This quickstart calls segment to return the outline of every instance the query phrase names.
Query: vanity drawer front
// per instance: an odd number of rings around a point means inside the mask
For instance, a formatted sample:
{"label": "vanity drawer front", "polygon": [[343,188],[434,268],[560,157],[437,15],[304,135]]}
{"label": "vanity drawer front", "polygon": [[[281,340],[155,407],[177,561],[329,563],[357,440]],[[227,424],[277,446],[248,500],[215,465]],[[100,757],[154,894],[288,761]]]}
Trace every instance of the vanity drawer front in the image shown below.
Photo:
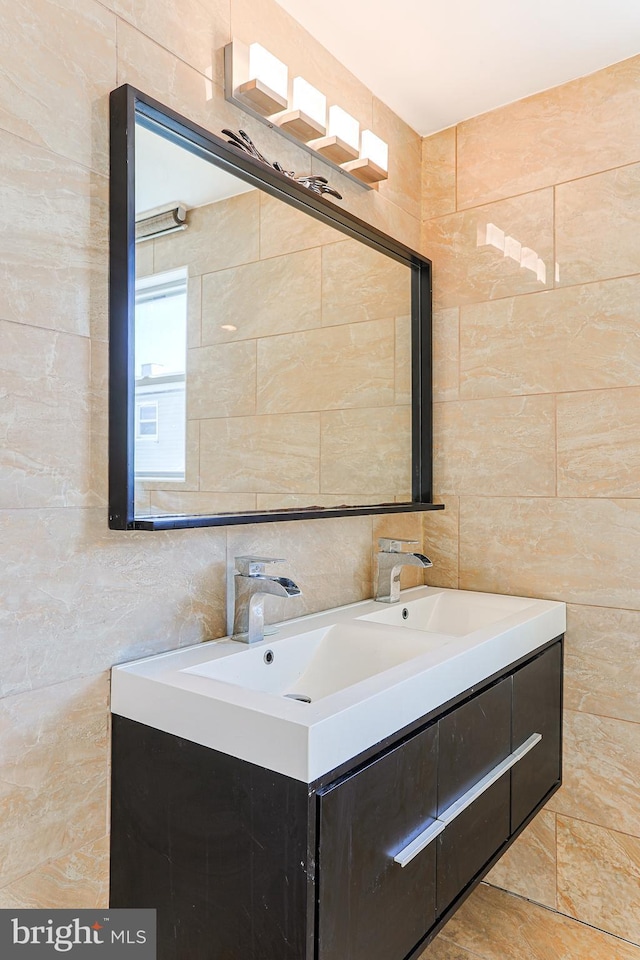
{"label": "vanity drawer front", "polygon": [[511,753],[511,678],[506,678],[454,710],[439,721],[438,817]]}
{"label": "vanity drawer front", "polygon": [[514,750],[534,733],[542,734],[542,740],[512,769],[511,831],[515,831],[561,776],[562,644],[556,643],[513,675],[513,729],[512,738]]}
{"label": "vanity drawer front", "polygon": [[508,838],[510,822],[510,792],[509,771],[471,803],[467,809],[452,821],[438,838],[437,853],[437,915],[441,915],[467,885],[485,865]]}
{"label": "vanity drawer front", "polygon": [[422,832],[436,816],[437,728],[434,724],[320,796],[318,885],[319,911],[318,930],[319,960],[403,960],[435,921],[435,874],[436,842],[430,843],[403,867],[393,858]]}

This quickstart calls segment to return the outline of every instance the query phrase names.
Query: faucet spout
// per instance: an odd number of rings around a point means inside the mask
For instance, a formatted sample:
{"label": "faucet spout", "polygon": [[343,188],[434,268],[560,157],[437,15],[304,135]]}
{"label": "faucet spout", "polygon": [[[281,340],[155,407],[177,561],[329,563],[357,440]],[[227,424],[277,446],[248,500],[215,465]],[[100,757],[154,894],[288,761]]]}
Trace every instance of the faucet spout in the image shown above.
{"label": "faucet spout", "polygon": [[432,567],[432,562],[423,553],[406,553],[402,551],[402,544],[414,544],[418,541],[379,538],[380,550],[377,555],[377,574],[376,601],[390,603],[399,601],[401,570],[403,566],[417,566],[423,568]]}
{"label": "faucet spout", "polygon": [[259,642],[264,639],[264,601],[267,596],[290,598],[301,595],[300,589],[294,581],[287,577],[271,576],[264,571],[267,563],[282,562],[269,558],[241,557],[236,559],[236,569],[232,580],[234,596],[234,609],[232,633],[233,639],[249,643]]}

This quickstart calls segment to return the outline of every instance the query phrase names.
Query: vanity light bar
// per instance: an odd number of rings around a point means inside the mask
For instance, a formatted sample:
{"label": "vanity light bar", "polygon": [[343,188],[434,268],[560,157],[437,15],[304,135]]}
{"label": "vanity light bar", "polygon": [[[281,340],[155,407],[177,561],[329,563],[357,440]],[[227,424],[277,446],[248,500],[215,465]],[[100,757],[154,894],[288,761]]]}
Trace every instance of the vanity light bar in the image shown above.
{"label": "vanity light bar", "polygon": [[327,127],[327,103],[325,95],[299,76],[287,83],[288,68],[260,44],[247,45],[235,39],[225,47],[225,99],[234,104],[304,148],[313,155],[317,155],[349,178],[371,188],[388,178],[388,145],[371,131],[366,130],[360,135],[359,122],[336,105],[329,106]]}

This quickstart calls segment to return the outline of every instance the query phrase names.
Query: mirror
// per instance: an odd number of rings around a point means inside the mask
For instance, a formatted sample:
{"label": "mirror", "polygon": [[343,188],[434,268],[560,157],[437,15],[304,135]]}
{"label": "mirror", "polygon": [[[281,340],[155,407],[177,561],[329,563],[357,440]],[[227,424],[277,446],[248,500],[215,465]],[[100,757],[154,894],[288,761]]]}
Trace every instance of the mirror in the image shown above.
{"label": "mirror", "polygon": [[151,529],[433,508],[430,487],[431,441],[430,394],[430,263],[271,167],[258,162],[127,86],[112,93],[111,219],[110,526]]}

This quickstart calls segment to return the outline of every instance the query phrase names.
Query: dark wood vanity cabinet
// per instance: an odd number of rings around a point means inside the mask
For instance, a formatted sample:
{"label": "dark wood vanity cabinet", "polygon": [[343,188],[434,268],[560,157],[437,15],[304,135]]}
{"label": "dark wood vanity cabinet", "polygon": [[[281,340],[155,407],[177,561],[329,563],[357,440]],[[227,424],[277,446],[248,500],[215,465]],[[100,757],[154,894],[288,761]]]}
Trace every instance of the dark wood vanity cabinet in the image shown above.
{"label": "dark wood vanity cabinet", "polygon": [[559,785],[561,776],[561,713],[562,637],[500,676],[489,679],[356,761],[353,766],[310,786],[128,720],[114,716],[111,905],[115,907],[156,907],[158,914],[158,960],[373,960],[417,960],[419,954]]}

